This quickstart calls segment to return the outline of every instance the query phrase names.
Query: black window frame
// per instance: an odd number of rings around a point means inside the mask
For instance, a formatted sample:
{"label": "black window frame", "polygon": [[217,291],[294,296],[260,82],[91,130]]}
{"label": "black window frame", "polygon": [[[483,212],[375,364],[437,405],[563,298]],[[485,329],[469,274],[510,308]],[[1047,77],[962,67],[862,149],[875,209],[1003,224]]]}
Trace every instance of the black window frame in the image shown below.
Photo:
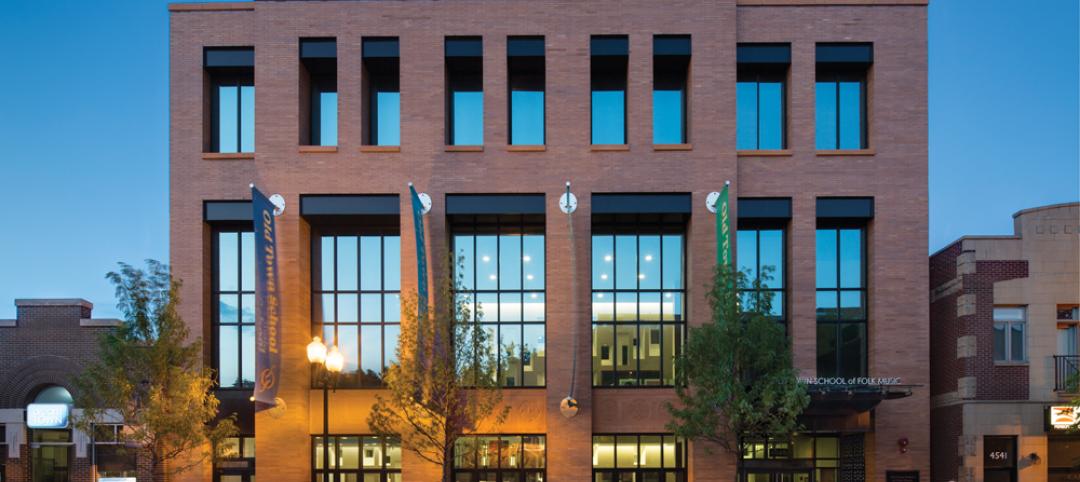
{"label": "black window frame", "polygon": [[[527,475],[540,475],[540,480],[546,480],[547,460],[547,441],[546,434],[538,433],[501,433],[497,434],[475,434],[463,435],[456,440],[453,449],[453,454],[451,463],[452,479],[457,480],[458,474],[494,473],[498,482],[517,482],[525,479]],[[497,464],[495,468],[480,468],[478,461],[474,461],[473,467],[458,467],[457,445],[463,440],[468,439],[490,438],[495,437],[499,439],[500,448],[502,445],[502,438],[507,437],[521,437],[522,462],[517,468],[504,468]],[[543,468],[524,468],[524,452],[525,446],[524,437],[539,437],[544,443]],[[508,474],[512,474],[512,478],[503,478]],[[501,457],[497,455],[495,461],[500,461]],[[479,480],[476,476],[468,480]]]}
{"label": "black window frame", "polygon": [[[737,84],[746,83],[751,83],[755,84],[756,113],[757,125],[755,129],[756,135],[754,148],[739,147],[738,150],[783,150],[788,149],[788,112],[789,108],[788,93],[789,64],[757,64],[739,63],[737,69]],[[764,82],[781,84],[781,145],[777,148],[762,148],[761,143],[761,105],[760,84]]]}
{"label": "black window frame", "polygon": [[[868,376],[870,360],[869,346],[870,328],[869,272],[868,266],[869,254],[869,227],[865,222],[840,220],[832,221],[819,219],[815,232],[815,239],[819,231],[828,230],[836,233],[836,257],[835,262],[836,288],[822,288],[815,285],[815,312],[816,328],[818,339],[823,325],[831,325],[835,328],[836,352],[836,371],[832,373],[822,372],[820,361],[821,351],[820,342],[817,351],[817,377],[828,377],[855,378]],[[858,230],[860,234],[860,272],[861,282],[859,288],[846,288],[841,286],[841,248],[840,233],[846,230]],[[856,375],[844,371],[842,352],[843,328],[850,325],[862,325],[862,365]],[[860,293],[863,315],[861,319],[844,319],[842,304],[842,293],[856,291]],[[836,292],[836,316],[831,319],[823,319],[817,306],[817,295],[823,292]],[[815,265],[820,260],[815,259]]]}
{"label": "black window frame", "polygon": [[[247,324],[243,323],[244,296],[249,295],[254,301],[255,293],[255,280],[252,280],[252,290],[243,290],[244,261],[243,250],[243,235],[248,232],[254,237],[254,229],[250,224],[240,223],[213,223],[211,231],[211,330],[210,338],[212,343],[211,354],[211,365],[214,371],[217,390],[231,390],[246,391],[254,389],[255,380],[251,380],[246,383],[243,379],[244,360],[243,343],[243,326],[251,326],[253,330],[256,323]],[[238,358],[237,369],[240,383],[227,386],[222,385],[220,377],[221,358],[220,341],[220,327],[224,325],[237,327],[237,354]],[[237,291],[222,291],[220,285],[220,251],[221,235],[235,233],[237,238]],[[221,305],[220,298],[224,295],[237,295],[237,323],[222,323],[220,309]],[[254,244],[250,263],[255,264]],[[254,352],[251,353],[250,362],[254,365]]]}
{"label": "black window frame", "polygon": [[[761,269],[761,231],[780,231],[781,241],[781,261],[784,265],[779,268],[780,272],[779,277],[773,271],[773,280],[780,280],[780,288],[775,288],[763,285],[763,289],[754,289],[755,279],[747,279],[747,286],[740,290],[740,295],[747,293],[771,292],[780,294],[780,315],[777,321],[786,328],[789,320],[788,311],[789,300],[788,287],[789,266],[788,229],[789,219],[763,220],[739,219],[736,233],[737,238],[740,231],[756,231],[756,244],[753,248],[755,252],[755,276],[760,279]],[[736,266],[738,266],[738,252],[746,247],[739,245],[736,251]],[[771,300],[776,304],[776,296]]]}
{"label": "black window frame", "polygon": [[[242,93],[243,87],[255,88],[253,71],[247,74],[238,72],[220,73],[212,73],[210,84],[211,106],[210,117],[211,121],[210,144],[210,153],[230,153],[249,154],[254,152],[254,139],[251,152],[243,150],[243,97]],[[220,87],[237,87],[236,141],[237,151],[221,152],[220,129],[222,120],[220,118]],[[255,125],[253,125],[253,138]],[[256,122],[253,117],[252,123]]]}
{"label": "black window frame", "polygon": [[[450,146],[469,146],[474,144],[458,144],[455,140],[455,132],[457,128],[455,120],[455,104],[454,93],[459,92],[479,92],[484,96],[484,77],[483,40],[481,36],[446,36],[444,40],[445,54],[444,60],[446,95],[446,122],[446,144]],[[461,45],[457,42],[476,42],[480,47],[480,52],[474,56],[472,52],[454,51],[450,50],[461,50]],[[476,145],[482,146],[487,140],[483,138],[485,128],[483,110],[480,116],[481,143]]]}
{"label": "black window frame", "polygon": [[[363,120],[364,124],[362,144],[366,146],[400,146],[401,141],[400,122],[400,38],[393,36],[386,37],[366,37],[362,39],[362,88],[366,102],[363,108]],[[378,96],[379,92],[395,92],[399,93],[398,144],[383,144],[378,141],[379,123],[379,109]],[[375,50],[386,47],[392,41],[395,45],[393,49],[398,51],[397,55],[392,56],[385,52],[368,52],[368,50]]]}
{"label": "black window frame", "polygon": [[[815,96],[819,84],[826,83],[835,86],[836,97],[834,109],[835,124],[834,126],[835,136],[833,148],[823,148],[815,147],[819,150],[862,150],[869,149],[869,123],[868,100],[869,66],[858,64],[854,65],[836,64],[818,64],[816,69],[815,86]],[[840,86],[841,82],[858,82],[860,87],[860,148],[847,148],[841,147],[841,105]]]}
{"label": "black window frame", "polygon": [[[521,259],[519,289],[478,289],[477,276],[478,271],[475,265],[470,269],[473,275],[472,289],[462,290],[460,286],[454,286],[454,297],[468,296],[472,305],[469,310],[475,319],[477,294],[493,294],[501,300],[501,295],[505,293],[521,295],[521,321],[502,321],[500,314],[496,314],[493,320],[487,314],[484,321],[466,320],[478,323],[482,326],[492,326],[496,328],[493,343],[496,348],[497,358],[497,377],[500,387],[504,389],[518,389],[545,388],[547,384],[546,346],[548,313],[547,296],[547,246],[546,225],[543,215],[515,214],[501,214],[497,215],[453,215],[448,224],[450,238],[449,247],[456,258],[458,251],[457,236],[471,236],[473,249],[472,258],[476,264],[476,237],[481,236],[492,236],[496,237],[495,272],[501,273],[501,247],[500,238],[504,235],[519,236],[521,240],[521,251],[524,251],[524,235],[538,235],[542,237],[544,256],[544,284],[542,290],[525,289],[525,274],[524,261]],[[503,374],[503,352],[501,344],[501,326],[512,325],[518,326],[524,341],[526,326],[543,326],[545,344],[542,365],[544,383],[535,385],[525,385],[525,362],[521,360],[518,375],[519,385],[505,385]],[[535,293],[544,296],[544,321],[525,321],[525,296]],[[454,259],[454,280],[458,277],[458,260]]]}
{"label": "black window frame", "polygon": [[[589,107],[590,121],[590,145],[625,145],[629,143],[628,137],[629,127],[629,35],[594,35],[590,37],[590,103]],[[623,103],[622,107],[623,121],[622,143],[594,143],[593,118],[595,111],[592,98],[595,91],[619,91],[623,91]],[[626,48],[624,52],[617,53],[606,51],[608,47],[600,45],[612,40],[625,42]]]}
{"label": "black window frame", "polygon": [[[643,480],[644,474],[655,474],[660,476],[660,480],[668,480],[665,476],[669,474],[675,474],[677,482],[687,482],[689,474],[689,440],[670,433],[593,433],[592,438],[592,449],[595,454],[597,439],[603,437],[612,437],[613,463],[614,467],[598,467],[593,463],[592,470],[592,480],[614,480],[620,474],[632,471],[634,478],[631,480]],[[640,460],[642,437],[661,437],[661,463],[659,468],[648,468],[640,467],[637,462],[633,468],[619,468],[618,463],[618,437],[635,437],[637,449],[635,453],[635,463]],[[663,448],[664,440],[668,437],[674,437],[676,446],[676,467],[666,467],[663,455]],[[599,479],[598,476],[609,475],[611,479]]]}
{"label": "black window frame", "polygon": [[[688,326],[689,301],[687,296],[688,232],[686,220],[679,216],[672,217],[665,214],[619,214],[615,215],[594,215],[590,243],[590,312],[598,293],[610,293],[615,298],[611,301],[616,304],[619,293],[635,293],[637,315],[635,321],[618,321],[616,314],[611,321],[591,321],[590,347],[596,344],[597,331],[599,327],[611,326],[613,349],[617,349],[619,326],[634,326],[637,333],[637,349],[641,346],[642,326],[659,325],[660,365],[659,384],[646,384],[641,371],[641,349],[636,350],[634,377],[637,382],[630,384],[620,384],[616,359],[609,370],[599,369],[593,362],[590,377],[593,388],[655,388],[668,389],[675,386],[677,378],[674,372],[670,376],[671,383],[666,383],[664,327],[672,326],[679,352],[672,356],[673,362],[681,353],[686,341]],[[642,236],[656,236],[660,238],[660,249],[659,253],[661,278],[657,289],[640,289],[640,278],[637,289],[630,290],[617,288],[617,274],[615,270],[617,263],[617,252],[612,252],[612,285],[610,289],[597,289],[592,284],[592,260],[599,254],[592,251],[596,237],[612,237],[613,249],[617,241],[617,236],[633,235],[636,241],[635,253],[640,254],[640,240]],[[666,320],[661,312],[659,320],[644,321],[640,319],[641,293],[658,293],[662,298],[665,293],[679,294],[681,299],[681,314],[676,315],[680,318],[670,321]],[[663,281],[663,237],[676,234],[681,237],[681,263],[680,272],[682,279],[679,289],[665,289]],[[603,383],[604,372],[614,373],[611,383]],[[611,357],[617,357],[619,353],[611,353]]]}
{"label": "black window frame", "polygon": [[[376,473],[380,475],[380,482],[391,482],[390,475],[398,474],[397,481],[401,481],[403,459],[400,467],[390,467],[388,447],[393,441],[397,441],[399,455],[402,451],[400,438],[368,434],[337,434],[333,433],[328,435],[333,441],[333,454],[340,454],[341,438],[358,438],[359,450],[363,450],[365,438],[379,438],[383,459],[383,467],[376,469],[365,469],[362,462],[363,454],[360,454],[359,468],[342,469],[334,456],[330,458],[333,469],[319,468],[324,459],[317,452],[323,438],[322,434],[310,434],[310,456],[311,478],[312,482],[328,482],[332,480],[336,482],[342,482],[345,475],[352,474],[357,476],[355,480],[363,482],[363,475]],[[331,477],[323,477],[328,472]]]}
{"label": "black window frame", "polygon": [[[653,71],[652,88],[654,95],[652,100],[654,112],[653,117],[653,137],[652,142],[659,145],[670,144],[656,142],[655,92],[659,90],[663,91],[678,90],[681,95],[681,115],[679,120],[681,137],[679,144],[686,144],[690,142],[689,130],[690,108],[690,72],[692,56],[689,51],[682,55],[666,53],[657,53],[656,43],[668,40],[685,40],[689,50],[692,40],[691,35],[658,34],[653,36]],[[674,86],[678,88],[658,88],[658,86]]]}
{"label": "black window frame", "polygon": [[[386,248],[387,238],[398,238],[398,264],[400,268],[400,230],[395,227],[372,224],[358,224],[345,226],[317,226],[312,229],[311,308],[311,329],[314,336],[320,336],[327,345],[337,344],[337,328],[342,325],[356,327],[356,341],[357,371],[353,374],[343,372],[335,375],[334,384],[336,389],[385,389],[384,376],[395,354],[387,354],[386,341],[386,327],[397,326],[399,339],[401,335],[401,318],[400,313],[397,321],[387,320],[385,301],[388,296],[398,295],[400,309],[401,288],[400,283],[397,290],[386,290]],[[357,287],[351,290],[338,289],[338,256],[337,252],[338,240],[342,237],[356,237]],[[363,237],[378,237],[380,257],[380,290],[367,290],[362,288],[362,263],[361,258]],[[363,352],[364,340],[362,327],[380,326],[380,351],[383,368],[376,381],[363,372]],[[334,251],[333,256],[335,288],[329,291],[322,286],[322,240],[326,237],[333,237]],[[340,294],[356,295],[357,316],[355,321],[338,321],[338,298]],[[380,322],[362,321],[362,297],[366,295],[378,294],[380,301]],[[321,300],[323,295],[334,295],[333,323],[321,320]],[[333,343],[324,336],[327,325],[332,325],[335,331]],[[318,377],[314,375],[314,370],[311,379],[311,389],[322,388]]]}
{"label": "black window frame", "polygon": [[[542,36],[507,36],[508,49],[507,56],[507,112],[508,144],[518,146],[541,146],[546,145],[547,130],[546,125],[547,114],[546,69],[546,37]],[[516,143],[513,136],[513,91],[539,91],[543,96],[541,119],[544,133],[539,144]],[[522,55],[511,52],[510,45],[516,41],[539,41],[543,46],[544,52],[540,55]]]}

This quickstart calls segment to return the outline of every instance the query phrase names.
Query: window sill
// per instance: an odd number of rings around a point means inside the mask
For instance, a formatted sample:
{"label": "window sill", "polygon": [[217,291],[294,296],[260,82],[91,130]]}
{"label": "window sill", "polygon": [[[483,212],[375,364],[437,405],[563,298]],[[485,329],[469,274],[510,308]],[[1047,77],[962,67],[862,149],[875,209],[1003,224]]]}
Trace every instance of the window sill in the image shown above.
{"label": "window sill", "polygon": [[874,156],[876,153],[874,149],[849,149],[847,150],[818,150],[816,153],[817,156]]}
{"label": "window sill", "polygon": [[360,147],[360,152],[365,153],[397,153],[401,152],[401,146],[379,145],[365,145]]}
{"label": "window sill", "polygon": [[222,153],[204,152],[202,155],[202,159],[207,160],[250,160],[255,158],[255,152],[231,153]]}
{"label": "window sill", "polygon": [[445,152],[483,152],[484,148],[483,145],[446,145],[445,148]]}
{"label": "window sill", "polygon": [[653,144],[653,151],[692,151],[692,144]]}
{"label": "window sill", "polygon": [[507,145],[507,152],[546,152],[546,145]]}
{"label": "window sill", "polygon": [[298,153],[334,153],[338,152],[337,146],[324,146],[306,145],[302,145],[298,147]]}
{"label": "window sill", "polygon": [[792,156],[792,151],[789,149],[780,149],[776,150],[737,150],[737,157],[788,157]]}
{"label": "window sill", "polygon": [[1029,361],[994,361],[994,366],[1029,366]]}
{"label": "window sill", "polygon": [[590,150],[594,152],[608,152],[629,151],[630,149],[629,144],[595,144],[590,146]]}

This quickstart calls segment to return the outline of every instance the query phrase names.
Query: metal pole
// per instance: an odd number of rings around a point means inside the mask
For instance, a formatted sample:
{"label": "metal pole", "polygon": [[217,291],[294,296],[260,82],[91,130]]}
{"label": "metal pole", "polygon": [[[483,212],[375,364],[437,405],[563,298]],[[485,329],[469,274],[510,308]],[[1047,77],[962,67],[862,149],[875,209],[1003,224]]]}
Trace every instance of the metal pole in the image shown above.
{"label": "metal pole", "polygon": [[325,366],[324,365],[323,396],[323,421],[324,469],[325,478],[323,482],[332,482],[334,479],[330,471],[330,457],[329,453],[330,443],[329,439],[328,412],[328,390],[329,378],[327,375]]}

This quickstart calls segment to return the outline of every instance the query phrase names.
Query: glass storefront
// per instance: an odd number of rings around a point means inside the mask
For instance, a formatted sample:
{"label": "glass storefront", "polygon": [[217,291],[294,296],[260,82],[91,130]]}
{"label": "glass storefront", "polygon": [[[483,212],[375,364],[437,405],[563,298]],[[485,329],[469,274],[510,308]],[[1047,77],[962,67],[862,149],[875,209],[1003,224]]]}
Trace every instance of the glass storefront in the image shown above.
{"label": "glass storefront", "polygon": [[214,473],[215,482],[255,482],[255,437],[250,435],[226,438],[222,443],[220,460],[215,462]]}
{"label": "glass storefront", "polygon": [[1065,436],[1055,437],[1048,437],[1048,455],[1047,459],[1048,473],[1048,482],[1068,482],[1080,480],[1080,437],[1074,436]]}
{"label": "glass storefront", "polygon": [[774,438],[743,443],[741,454],[743,465],[743,480],[747,482],[835,482],[839,480],[840,460],[840,437],[836,435],[821,435],[801,434],[791,438]]}

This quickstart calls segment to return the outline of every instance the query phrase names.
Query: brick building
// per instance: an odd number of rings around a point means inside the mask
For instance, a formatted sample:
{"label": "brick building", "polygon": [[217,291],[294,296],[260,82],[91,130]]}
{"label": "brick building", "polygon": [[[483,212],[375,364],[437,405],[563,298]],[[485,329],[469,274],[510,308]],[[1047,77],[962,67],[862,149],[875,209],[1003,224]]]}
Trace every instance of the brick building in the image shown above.
{"label": "brick building", "polygon": [[[240,415],[246,464],[209,467],[182,480],[241,482],[268,477],[276,481],[309,481],[327,470],[321,466],[322,393],[313,383],[304,348],[315,334],[340,347],[347,371],[329,401],[332,471],[341,480],[434,481],[439,471],[390,440],[371,437],[366,418],[401,329],[400,295],[416,291],[416,255],[408,182],[433,200],[425,224],[432,280],[449,274],[448,253],[461,257],[464,297],[484,309],[480,320],[500,342],[500,379],[513,412],[496,433],[481,433],[462,442],[455,465],[456,480],[601,481],[654,480],[735,481],[736,456],[669,436],[665,404],[674,400],[673,361],[689,328],[709,318],[704,289],[716,258],[716,217],[706,209],[706,197],[730,180],[739,265],[753,273],[772,272],[766,283],[793,343],[796,367],[813,383],[814,400],[801,435],[749,442],[743,453],[745,478],[752,481],[915,480],[929,476],[927,205],[926,5],[924,0],[787,0],[525,2],[451,1],[180,3],[170,5],[170,245],[172,270],[184,281],[182,315],[207,342],[206,361],[218,370],[222,403]],[[280,410],[252,413],[254,344],[250,183],[284,198],[286,209],[277,222],[284,323]],[[581,411],[568,419],[557,409],[573,380]],[[568,180],[579,205],[569,221],[557,204]]]}
{"label": "brick building", "polygon": [[1080,368],[1077,327],[1080,281],[1080,203],[1070,203],[1026,209],[1015,213],[1013,236],[965,236],[930,256],[933,480],[980,481],[1066,481],[1080,476],[1076,461],[1080,456],[1080,439],[1061,428],[1068,426],[1076,393],[1075,378]]}
{"label": "brick building", "polygon": [[[96,436],[73,429],[67,419],[68,410],[79,411],[71,405],[72,378],[97,357],[99,337],[119,324],[120,320],[91,318],[93,304],[83,299],[20,299],[15,301],[17,312],[16,320],[0,320],[0,449],[0,482],[56,481],[91,482],[107,476],[136,476],[139,467],[134,451],[119,451],[114,440],[109,440],[104,434],[116,429],[117,425],[100,425]],[[52,420],[36,415],[42,404],[59,404],[66,407],[61,418]]]}

